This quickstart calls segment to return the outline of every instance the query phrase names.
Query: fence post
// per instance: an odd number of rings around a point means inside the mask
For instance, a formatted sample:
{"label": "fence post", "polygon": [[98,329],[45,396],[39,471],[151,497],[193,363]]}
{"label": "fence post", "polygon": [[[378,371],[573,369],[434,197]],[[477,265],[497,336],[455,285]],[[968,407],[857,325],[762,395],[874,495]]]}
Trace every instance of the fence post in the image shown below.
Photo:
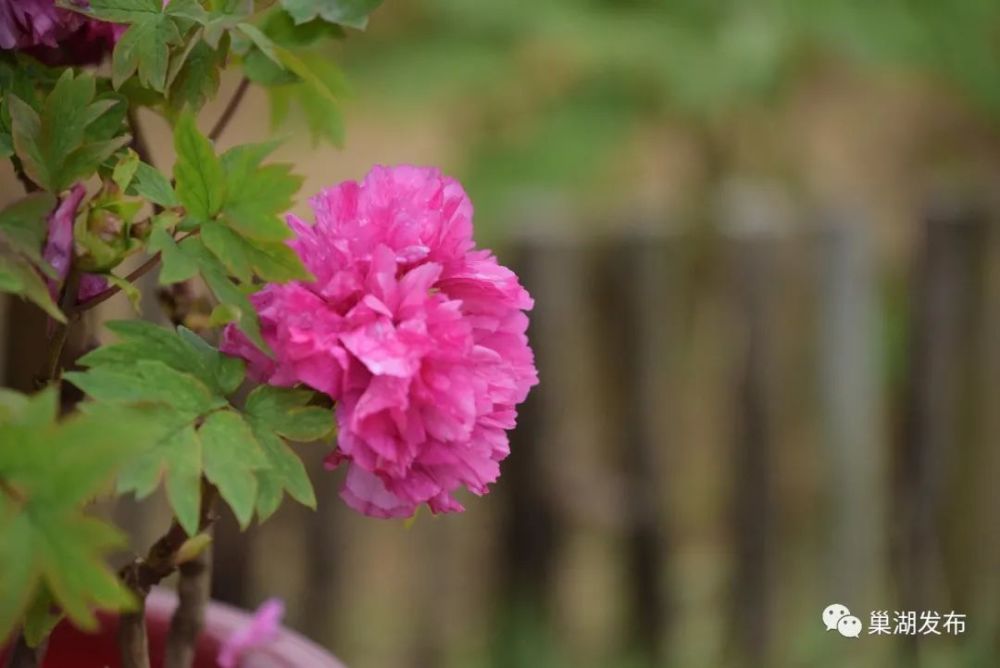
{"label": "fence post", "polygon": [[874,250],[870,223],[859,210],[840,208],[826,210],[819,233],[821,262],[820,291],[820,398],[827,463],[825,516],[832,520],[823,564],[830,580],[827,603],[843,603],[863,617],[865,612],[887,605],[886,571],[887,453],[879,434],[881,368],[878,357],[879,326],[876,316],[877,285],[874,273]]}
{"label": "fence post", "polygon": [[[894,539],[893,554],[904,610],[932,610],[951,603],[945,589],[946,575],[940,517],[959,454],[961,409],[962,364],[973,292],[977,280],[973,256],[981,245],[982,218],[952,197],[938,197],[928,206],[923,223],[923,234],[914,271],[911,299],[908,377],[905,384],[895,471],[897,533]],[[920,647],[915,637],[905,644],[901,662],[909,666],[919,664]]]}
{"label": "fence post", "polygon": [[670,611],[668,572],[669,532],[667,525],[664,463],[670,442],[663,417],[671,405],[665,381],[675,332],[678,272],[671,271],[671,263],[677,260],[676,246],[662,229],[650,226],[620,231],[617,238],[609,243],[597,293],[603,296],[597,312],[604,329],[601,348],[609,389],[607,402],[611,408],[612,423],[610,433],[618,435],[615,460],[622,477],[623,526],[626,567],[626,625],[629,650],[638,652],[649,665],[661,665],[666,658]]}
{"label": "fence post", "polygon": [[733,569],[731,633],[738,665],[768,666],[771,652],[775,601],[775,584],[773,566],[776,517],[773,474],[774,427],[772,413],[775,400],[772,303],[775,290],[775,263],[782,229],[787,222],[788,213],[780,192],[763,182],[734,180],[724,185],[720,193],[721,227],[728,240],[726,258],[731,268],[736,360],[734,383],[734,428],[731,457],[733,490],[730,498],[735,564]]}

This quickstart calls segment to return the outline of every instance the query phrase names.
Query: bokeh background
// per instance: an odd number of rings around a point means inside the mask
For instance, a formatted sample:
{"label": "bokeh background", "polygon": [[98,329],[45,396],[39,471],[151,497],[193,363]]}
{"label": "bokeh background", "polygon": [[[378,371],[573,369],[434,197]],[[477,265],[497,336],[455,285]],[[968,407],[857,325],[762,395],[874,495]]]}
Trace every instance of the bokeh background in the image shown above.
{"label": "bokeh background", "polygon": [[[390,0],[373,15],[368,32],[353,33],[326,56],[342,71],[351,91],[343,102],[343,148],[311,141],[307,119],[289,115],[277,132],[288,140],[277,155],[307,177],[298,212],[307,213],[306,195],[346,178],[359,178],[375,163],[433,164],[462,180],[476,205],[477,238],[519,271],[536,300],[530,333],[542,381],[525,404],[500,484],[461,515],[385,523],[356,516],[336,499],[341,474],[322,471],[320,446],[305,446],[321,505],[318,513],[288,504],[269,522],[240,535],[229,517],[217,527],[214,595],[250,608],[272,595],[286,599],[289,622],[356,668],[817,667],[992,668],[1000,664],[1000,60],[1000,4],[993,0],[506,0]],[[830,603],[844,603],[868,626],[872,610],[958,612],[967,615],[963,636],[845,638],[824,630],[819,614]],[[2,364],[9,385],[27,382],[39,318],[28,306],[8,300]],[[253,87],[221,144],[259,140],[270,132],[274,100]],[[160,499],[113,509],[143,550],[169,521]],[[165,166],[173,159],[167,127],[144,116],[155,157]],[[129,315],[119,299],[101,308],[85,337],[99,336],[98,320]],[[202,117],[210,124],[238,82],[233,77]],[[17,183],[4,171],[2,200],[18,197]],[[158,314],[155,282],[148,283],[145,310]],[[342,123],[330,118],[323,132],[337,137]]]}

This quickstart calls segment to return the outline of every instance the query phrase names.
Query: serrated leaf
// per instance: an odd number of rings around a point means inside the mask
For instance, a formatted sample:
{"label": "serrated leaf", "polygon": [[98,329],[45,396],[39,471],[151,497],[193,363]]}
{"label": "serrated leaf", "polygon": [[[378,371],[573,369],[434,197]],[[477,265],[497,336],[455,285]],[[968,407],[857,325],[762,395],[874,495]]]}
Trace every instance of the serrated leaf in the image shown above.
{"label": "serrated leaf", "polygon": [[151,359],[138,359],[131,367],[107,366],[94,367],[84,372],[67,372],[63,377],[99,401],[126,403],[145,402],[162,403],[172,407],[179,412],[194,415],[199,415],[224,405],[226,400],[213,394],[206,385],[193,375],[179,371],[157,360]]}
{"label": "serrated leaf", "polygon": [[165,176],[153,167],[145,163],[140,163],[136,170],[135,178],[131,185],[131,190],[136,194],[164,207],[172,207],[179,206],[180,202],[168,180]]}
{"label": "serrated leaf", "polygon": [[149,446],[138,454],[119,474],[117,488],[119,493],[133,492],[138,500],[149,496],[164,477],[167,497],[178,521],[189,535],[196,534],[199,528],[201,497],[201,444],[196,433],[194,420],[190,414],[183,414],[170,410],[156,410],[148,413],[148,427],[152,438]]}
{"label": "serrated leaf", "polygon": [[0,625],[0,636],[6,637],[19,615],[27,614],[26,631],[35,642],[49,624],[44,589],[50,592],[55,602],[79,628],[92,629],[96,626],[95,608],[121,610],[132,605],[132,597],[103,560],[108,551],[125,545],[124,536],[103,522],[83,515],[81,508],[103,489],[115,472],[145,440],[145,427],[131,411],[85,404],[85,410],[60,423],[54,423],[54,389],[18,402],[4,402],[11,407],[0,424],[0,443],[18,445],[0,448],[0,475],[5,483],[5,493],[0,494]]}
{"label": "serrated leaf", "polygon": [[41,308],[51,317],[65,324],[66,318],[52,298],[45,283],[41,277],[35,270],[33,265],[19,256],[7,250],[0,243],[0,292],[6,292],[21,295],[32,301]]}
{"label": "serrated leaf", "polygon": [[123,191],[127,190],[133,179],[140,164],[140,160],[138,155],[133,149],[128,149],[115,166],[112,175],[112,179],[117,186]]}
{"label": "serrated leaf", "polygon": [[186,106],[196,111],[217,93],[220,82],[220,72],[225,60],[226,50],[222,45],[215,49],[203,40],[197,39],[188,53],[176,76],[170,85],[169,102],[172,108],[180,112]]}
{"label": "serrated leaf", "polygon": [[232,509],[241,526],[245,529],[252,518],[257,496],[257,480],[254,472],[270,466],[250,428],[237,412],[229,411],[219,411],[208,416],[199,431],[203,447],[203,463],[205,476],[218,488],[220,495]]}
{"label": "serrated leaf", "polygon": [[54,603],[53,597],[46,586],[42,585],[38,587],[32,600],[25,611],[23,627],[24,638],[29,647],[38,647],[48,636],[63,617],[61,611],[53,607]]}
{"label": "serrated leaf", "polygon": [[42,262],[41,249],[47,233],[47,217],[56,205],[56,198],[51,193],[37,192],[29,195],[15,202],[0,212],[0,238],[6,239],[9,246],[14,250],[37,264]]}
{"label": "serrated leaf", "polygon": [[168,15],[173,17],[187,20],[204,25],[209,20],[209,15],[201,5],[198,0],[172,0],[163,7],[163,11]]}
{"label": "serrated leaf", "polygon": [[307,390],[280,388],[265,385],[257,388],[248,396],[245,406],[246,417],[270,462],[270,468],[257,473],[259,488],[257,507],[258,517],[263,520],[270,516],[279,506],[284,492],[307,507],[315,507],[315,496],[309,479],[301,460],[279,436],[283,436],[300,441],[310,441],[320,439],[332,432],[334,424],[331,410],[307,405],[315,393]]}
{"label": "serrated leaf", "polygon": [[277,65],[284,66],[275,50],[275,44],[258,28],[252,24],[248,23],[240,23],[236,28],[256,46],[258,50]]}
{"label": "serrated leaf", "polygon": [[313,391],[301,389],[282,388],[266,385],[260,385],[248,396],[245,405],[245,412],[253,422],[272,430],[281,435],[297,441],[311,441],[320,439],[332,433],[334,426],[333,414],[330,409],[307,405],[315,395]]}
{"label": "serrated leaf", "polygon": [[191,113],[185,113],[180,116],[174,132],[174,139],[177,158],[174,168],[177,194],[189,214],[200,220],[207,220],[216,215],[222,208],[225,197],[225,179],[221,162],[215,154],[210,141],[197,130],[194,117]]}
{"label": "serrated leaf", "polygon": [[161,14],[150,14],[129,27],[116,44],[112,59],[112,83],[116,90],[137,71],[139,82],[155,91],[162,92],[166,90],[170,46],[180,44],[181,34],[173,20],[168,16]]}
{"label": "serrated leaf", "polygon": [[180,248],[166,226],[154,223],[147,244],[148,250],[161,253],[161,266],[158,281],[161,285],[168,285],[189,279],[198,273],[198,262]]}
{"label": "serrated leaf", "polygon": [[122,291],[126,296],[135,313],[141,315],[141,293],[139,289],[135,284],[128,280],[110,273],[104,275],[107,280]]}
{"label": "serrated leaf", "polygon": [[152,17],[162,15],[164,10],[162,0],[89,0],[89,7],[79,11],[100,20],[121,23],[133,23],[146,20]]}
{"label": "serrated leaf", "polygon": [[297,23],[303,23],[314,19],[318,17],[329,22],[357,29],[364,29],[367,24],[368,15],[380,5],[382,0],[281,0],[281,3]]}
{"label": "serrated leaf", "polygon": [[201,242],[197,237],[189,237],[179,244],[180,248],[195,258],[198,263],[200,272],[212,292],[221,303],[229,305],[239,312],[239,328],[263,351],[270,355],[270,350],[261,335],[259,322],[255,310],[244,292],[228,278],[225,267],[219,261]]}
{"label": "serrated leaf", "polygon": [[[84,74],[74,77],[72,70],[67,69],[37,110],[15,95],[5,95],[5,103],[11,114],[13,143],[26,174],[44,189],[54,193],[60,192],[76,181],[92,174],[103,161],[129,140],[127,135],[114,136],[121,128],[119,114],[124,103],[120,98],[105,96],[95,97],[95,80],[90,74]],[[112,110],[116,109],[112,122],[105,127],[98,122]]]}
{"label": "serrated leaf", "polygon": [[122,320],[107,323],[107,328],[119,337],[120,341],[100,347],[81,357],[79,363],[83,366],[120,368],[127,371],[139,360],[156,361],[164,364],[177,371],[194,376],[219,397],[232,393],[243,380],[245,367],[241,360],[223,354],[188,329],[180,326],[176,332],[142,320]]}

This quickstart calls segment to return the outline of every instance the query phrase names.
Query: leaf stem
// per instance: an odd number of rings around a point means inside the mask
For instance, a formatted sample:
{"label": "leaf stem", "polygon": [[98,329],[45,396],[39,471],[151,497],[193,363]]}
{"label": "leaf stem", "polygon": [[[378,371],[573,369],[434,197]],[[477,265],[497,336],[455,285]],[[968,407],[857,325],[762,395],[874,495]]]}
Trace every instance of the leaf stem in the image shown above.
{"label": "leaf stem", "polygon": [[55,322],[55,328],[49,341],[45,364],[41,373],[36,379],[36,385],[42,387],[56,379],[59,375],[59,364],[64,346],[68,337],[69,329],[74,317],[71,307],[75,300],[79,287],[81,275],[75,267],[71,267],[63,288],[63,291],[59,306],[68,321],[64,323]]}
{"label": "leaf stem", "polygon": [[223,111],[221,115],[209,133],[208,138],[214,143],[219,139],[232,119],[249,88],[250,84],[250,80],[244,76],[240,81],[232,97]]}
{"label": "leaf stem", "polygon": [[[69,310],[71,313],[76,314],[86,311],[109,299],[122,290],[116,285],[112,285],[99,293],[84,301],[77,304]],[[126,276],[123,280],[133,283],[147,273],[156,267],[162,258],[160,252],[157,252],[136,269]],[[176,242],[179,243],[185,239],[196,234],[197,230],[177,239]]]}

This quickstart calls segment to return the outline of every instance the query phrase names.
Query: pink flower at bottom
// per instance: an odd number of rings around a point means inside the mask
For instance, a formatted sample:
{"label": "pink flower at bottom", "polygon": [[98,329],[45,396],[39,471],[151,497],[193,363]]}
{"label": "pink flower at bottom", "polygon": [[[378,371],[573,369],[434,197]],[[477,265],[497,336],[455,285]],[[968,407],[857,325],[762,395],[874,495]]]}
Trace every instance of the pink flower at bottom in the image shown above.
{"label": "pink flower at bottom", "polygon": [[259,607],[247,625],[239,629],[227,638],[220,649],[217,659],[220,668],[236,668],[239,664],[239,660],[245,653],[268,644],[276,639],[280,630],[280,623],[285,611],[284,604],[281,600],[275,598],[267,601]]}
{"label": "pink flower at bottom", "polygon": [[314,227],[292,216],[288,218],[297,238],[290,242],[317,281],[269,285],[252,297],[264,338],[275,353],[274,360],[265,356],[233,325],[224,332],[222,350],[246,358],[254,378],[280,386],[304,384],[328,395],[337,402],[338,449],[326,459],[329,468],[345,463],[349,466],[342,496],[349,506],[367,515],[385,518],[410,516],[421,503],[438,513],[463,510],[452,493],[463,487],[481,496],[500,475],[499,462],[509,454],[507,431],[515,426],[516,407],[538,381],[526,333],[532,300],[512,271],[500,265],[490,251],[476,250],[472,237],[472,205],[459,183],[435,169],[401,166],[374,168],[361,183],[349,181],[324,191],[311,201],[317,217]]}

